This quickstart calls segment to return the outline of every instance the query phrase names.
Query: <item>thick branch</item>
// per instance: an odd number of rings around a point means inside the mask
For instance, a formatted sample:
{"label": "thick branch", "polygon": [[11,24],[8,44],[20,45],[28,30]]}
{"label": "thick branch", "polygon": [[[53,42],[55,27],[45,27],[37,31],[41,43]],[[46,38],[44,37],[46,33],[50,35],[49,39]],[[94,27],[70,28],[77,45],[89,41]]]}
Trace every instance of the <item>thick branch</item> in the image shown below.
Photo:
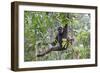
{"label": "thick branch", "polygon": [[52,51],[61,51],[66,49],[63,49],[59,46],[54,47],[56,46],[53,47],[48,49],[44,52],[37,54],[37,57],[40,57],[45,55]]}

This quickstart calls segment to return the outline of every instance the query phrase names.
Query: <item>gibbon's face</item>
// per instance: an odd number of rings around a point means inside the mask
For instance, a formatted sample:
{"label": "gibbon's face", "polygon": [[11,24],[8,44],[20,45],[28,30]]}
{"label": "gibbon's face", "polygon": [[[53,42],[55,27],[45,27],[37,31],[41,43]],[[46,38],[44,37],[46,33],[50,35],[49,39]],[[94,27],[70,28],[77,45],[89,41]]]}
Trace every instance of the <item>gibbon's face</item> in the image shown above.
{"label": "gibbon's face", "polygon": [[62,27],[58,27],[58,33],[63,33],[63,28]]}

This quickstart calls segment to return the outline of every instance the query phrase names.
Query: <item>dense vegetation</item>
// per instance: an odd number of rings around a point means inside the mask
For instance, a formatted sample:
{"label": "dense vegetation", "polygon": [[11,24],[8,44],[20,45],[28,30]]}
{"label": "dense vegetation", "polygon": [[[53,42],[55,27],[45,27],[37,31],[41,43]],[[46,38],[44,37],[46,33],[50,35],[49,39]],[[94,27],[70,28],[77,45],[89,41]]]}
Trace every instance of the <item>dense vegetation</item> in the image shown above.
{"label": "dense vegetation", "polygon": [[[29,11],[25,11],[24,14],[24,60],[27,61],[39,61],[50,60],[54,60],[71,59],[85,59],[90,58],[90,14],[84,13],[66,13],[50,12],[41,12]],[[46,55],[42,57],[38,57],[36,56],[38,52],[39,53],[45,51],[47,49],[48,49],[49,44],[54,41],[55,38],[57,34],[57,28],[60,26],[64,27],[66,23],[67,25],[68,23],[68,25],[71,29],[72,31],[67,33],[69,36],[73,36],[75,40],[73,43],[73,45],[66,50],[60,51],[53,51]]]}

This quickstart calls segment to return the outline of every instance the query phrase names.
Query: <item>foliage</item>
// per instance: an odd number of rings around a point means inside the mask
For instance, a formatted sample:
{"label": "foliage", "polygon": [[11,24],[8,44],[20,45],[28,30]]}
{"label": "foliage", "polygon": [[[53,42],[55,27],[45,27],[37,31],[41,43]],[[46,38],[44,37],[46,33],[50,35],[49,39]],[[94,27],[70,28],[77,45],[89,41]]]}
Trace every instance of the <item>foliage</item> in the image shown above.
{"label": "foliage", "polygon": [[[71,59],[83,59],[90,58],[90,14],[84,13],[67,13],[51,12],[42,12],[36,11],[38,12],[32,11],[24,11],[24,60],[27,61],[39,61],[50,60],[54,60]],[[37,53],[43,52],[44,51],[48,49],[50,43],[52,43],[54,41],[57,34],[57,28],[60,26],[64,27],[65,25],[66,23],[69,27],[69,29],[68,34],[74,37],[75,40],[74,41],[72,46],[63,51],[53,51],[46,55],[42,57],[36,57]]]}

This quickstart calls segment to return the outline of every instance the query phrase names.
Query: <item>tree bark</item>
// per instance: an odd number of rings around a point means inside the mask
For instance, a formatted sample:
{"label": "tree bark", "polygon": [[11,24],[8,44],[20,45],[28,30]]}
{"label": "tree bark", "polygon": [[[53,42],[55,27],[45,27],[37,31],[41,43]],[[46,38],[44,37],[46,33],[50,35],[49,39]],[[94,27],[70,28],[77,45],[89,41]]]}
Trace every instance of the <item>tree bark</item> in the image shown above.
{"label": "tree bark", "polygon": [[52,51],[59,51],[66,50],[64,47],[64,49],[59,46],[54,47],[56,46],[53,47],[48,49],[44,52],[42,52],[38,54],[37,53],[37,57],[40,57],[45,55]]}

